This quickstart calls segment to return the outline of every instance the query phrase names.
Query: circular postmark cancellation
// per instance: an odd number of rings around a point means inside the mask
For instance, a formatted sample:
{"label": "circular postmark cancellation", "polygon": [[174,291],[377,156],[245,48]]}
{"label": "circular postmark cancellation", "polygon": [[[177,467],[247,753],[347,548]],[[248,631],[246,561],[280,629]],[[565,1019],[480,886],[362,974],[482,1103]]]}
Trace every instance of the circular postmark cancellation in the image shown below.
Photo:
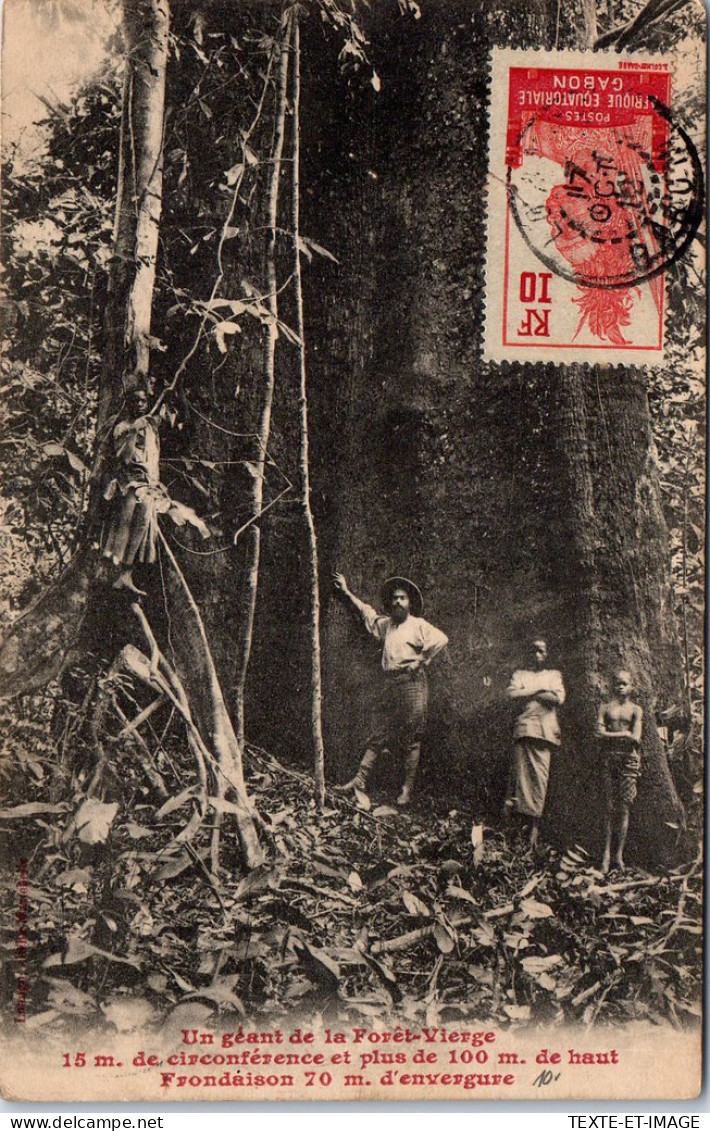
{"label": "circular postmark cancellation", "polygon": [[613,115],[579,115],[581,123],[570,122],[569,110],[546,107],[544,114],[533,110],[512,142],[507,165],[507,192],[509,208],[525,244],[548,269],[578,286],[607,289],[632,287],[659,274],[685,254],[702,220],[704,192],[702,164],[691,139],[663,102],[651,93],[644,94],[644,113],[625,114],[622,121],[613,122]]}

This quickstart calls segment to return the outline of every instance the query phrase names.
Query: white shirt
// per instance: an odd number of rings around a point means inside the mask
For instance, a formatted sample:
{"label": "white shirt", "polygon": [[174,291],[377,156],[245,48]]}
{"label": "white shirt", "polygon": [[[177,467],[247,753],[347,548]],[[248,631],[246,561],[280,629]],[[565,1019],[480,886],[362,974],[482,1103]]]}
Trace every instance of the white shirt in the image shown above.
{"label": "white shirt", "polygon": [[[514,738],[537,738],[554,745],[560,745],[561,737],[556,707],[537,701],[534,697],[526,701],[516,720],[513,733]],[[561,673],[555,670],[544,669],[540,671],[516,670],[513,674],[507,690],[508,695],[514,691],[524,691],[531,695],[546,692],[554,693],[560,706],[565,702],[565,693]]]}
{"label": "white shirt", "polygon": [[383,643],[382,666],[384,671],[406,670],[414,660],[421,658],[426,665],[448,644],[448,636],[422,618],[409,615],[405,621],[400,623],[390,616],[379,615],[374,608],[353,597],[353,603],[360,613],[365,627],[370,634]]}

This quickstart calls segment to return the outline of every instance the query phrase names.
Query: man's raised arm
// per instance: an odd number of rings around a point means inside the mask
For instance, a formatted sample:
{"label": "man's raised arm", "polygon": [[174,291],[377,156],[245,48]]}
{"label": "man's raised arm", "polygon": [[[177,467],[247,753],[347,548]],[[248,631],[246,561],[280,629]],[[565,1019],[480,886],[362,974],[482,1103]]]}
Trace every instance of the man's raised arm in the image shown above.
{"label": "man's raised arm", "polygon": [[377,623],[382,619],[373,607],[363,602],[351,592],[344,575],[336,572],[332,574],[334,588],[346,598],[352,606],[360,615],[367,631],[378,639],[382,637]]}

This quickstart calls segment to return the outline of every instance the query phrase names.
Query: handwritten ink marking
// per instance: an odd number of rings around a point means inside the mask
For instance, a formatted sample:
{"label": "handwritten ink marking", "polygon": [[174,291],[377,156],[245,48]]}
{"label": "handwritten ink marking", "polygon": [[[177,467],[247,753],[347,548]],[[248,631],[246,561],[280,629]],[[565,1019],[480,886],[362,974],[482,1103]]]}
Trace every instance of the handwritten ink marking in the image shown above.
{"label": "handwritten ink marking", "polygon": [[543,1070],[535,1079],[533,1082],[533,1086],[543,1087],[559,1080],[562,1073],[558,1072],[554,1074],[549,1070]]}

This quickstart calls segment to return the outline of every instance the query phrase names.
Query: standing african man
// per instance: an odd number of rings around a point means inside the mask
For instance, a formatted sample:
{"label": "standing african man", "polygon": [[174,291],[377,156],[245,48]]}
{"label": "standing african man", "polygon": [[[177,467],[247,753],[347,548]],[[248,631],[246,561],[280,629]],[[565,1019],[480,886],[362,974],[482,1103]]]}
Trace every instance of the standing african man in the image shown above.
{"label": "standing african man", "polygon": [[506,812],[516,812],[531,820],[530,847],[535,848],[538,839],[539,823],[543,813],[546,799],[552,751],[560,746],[561,734],[556,709],[566,701],[561,672],[546,668],[547,644],[544,639],[538,638],[530,643],[531,668],[514,671],[506,692],[507,700],[523,702],[523,707],[514,724],[513,735],[514,742],[511,781],[511,794],[506,802]]}
{"label": "standing african man", "polygon": [[373,723],[365,752],[355,777],[338,789],[342,791],[357,790],[365,791],[369,776],[380,752],[391,747],[403,749],[405,754],[405,781],[396,802],[400,806],[406,806],[410,801],[420,757],[422,739],[426,723],[428,699],[427,667],[449,642],[447,636],[422,618],[423,598],[417,586],[405,577],[390,577],[383,585],[382,601],[389,614],[381,614],[352,594],[343,575],[334,574],[334,585],[358,612],[366,630],[382,644],[381,664],[384,676],[382,691],[375,709]]}
{"label": "standing african man", "polygon": [[603,752],[603,785],[606,805],[605,840],[601,869],[605,873],[610,869],[612,838],[616,833],[615,867],[623,871],[625,866],[623,856],[629,825],[630,811],[636,799],[639,779],[641,775],[641,748],[643,724],[643,709],[631,699],[633,691],[632,677],[627,670],[619,670],[614,677],[612,698],[602,703],[599,709],[596,734]]}

